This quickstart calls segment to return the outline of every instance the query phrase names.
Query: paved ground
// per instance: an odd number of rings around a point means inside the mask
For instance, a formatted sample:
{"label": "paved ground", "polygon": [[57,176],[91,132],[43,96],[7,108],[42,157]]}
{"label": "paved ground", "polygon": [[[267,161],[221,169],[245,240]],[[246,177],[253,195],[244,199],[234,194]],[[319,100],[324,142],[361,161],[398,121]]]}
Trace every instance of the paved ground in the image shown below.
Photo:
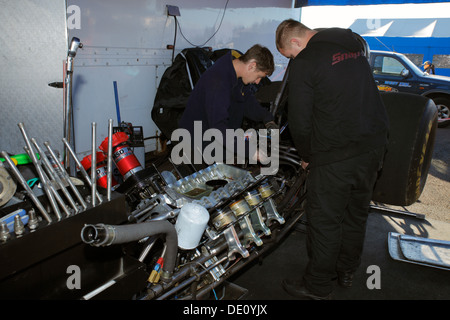
{"label": "paved ground", "polygon": [[[450,234],[450,224],[443,223],[435,220],[423,220],[405,216],[370,213],[365,244],[361,265],[355,274],[353,287],[349,289],[344,289],[335,284],[335,289],[333,293],[333,300],[450,300],[450,271],[423,266],[393,259],[389,253],[388,234],[392,232],[435,239]],[[280,245],[263,259],[260,264],[254,263],[230,281],[248,290],[243,300],[300,300],[286,293],[281,286],[281,281],[286,278],[301,278],[307,263],[305,239],[306,235],[300,228],[295,228]],[[379,277],[378,287],[371,287],[368,283],[374,273],[374,266],[378,267]],[[295,310],[296,306],[288,303],[282,305],[289,309]]]}
{"label": "paved ground", "polygon": [[[399,207],[391,207],[395,209],[404,210],[425,215],[425,219],[418,219],[412,216],[408,215],[373,212],[369,215],[365,245],[361,266],[355,274],[354,285],[351,289],[343,289],[337,286],[334,293],[334,300],[450,300],[450,271],[410,263],[394,259],[389,252],[388,238],[390,232],[411,235],[420,237],[450,241],[450,127],[438,129],[433,157],[426,185],[418,202],[405,208]],[[306,256],[304,226],[298,225],[285,239],[279,246],[258,263],[254,263],[230,280],[234,284],[246,289],[244,300],[284,300],[281,310],[295,311],[300,307],[294,300],[299,300],[288,295],[281,287],[281,281],[285,278],[297,278],[302,276],[308,260]],[[368,270],[372,266],[380,267],[381,284],[380,288],[370,289],[367,284],[368,279],[371,274]],[[276,313],[273,309],[272,315]]]}

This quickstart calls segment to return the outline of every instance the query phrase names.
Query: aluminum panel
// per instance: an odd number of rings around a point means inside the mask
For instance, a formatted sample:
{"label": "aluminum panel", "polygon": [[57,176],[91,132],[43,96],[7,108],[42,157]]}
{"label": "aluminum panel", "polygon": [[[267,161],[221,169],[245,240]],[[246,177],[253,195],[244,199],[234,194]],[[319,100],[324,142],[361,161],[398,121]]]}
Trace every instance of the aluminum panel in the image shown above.
{"label": "aluminum panel", "polygon": [[23,122],[30,137],[35,137],[40,143],[47,139],[53,145],[55,150],[62,151],[63,123],[63,90],[49,87],[47,83],[63,81],[63,62],[67,53],[65,1],[56,0],[44,0],[40,1],[24,0],[10,1],[2,0],[0,14],[0,68],[2,72],[0,79],[0,149],[13,154],[24,153],[25,142],[16,124]]}

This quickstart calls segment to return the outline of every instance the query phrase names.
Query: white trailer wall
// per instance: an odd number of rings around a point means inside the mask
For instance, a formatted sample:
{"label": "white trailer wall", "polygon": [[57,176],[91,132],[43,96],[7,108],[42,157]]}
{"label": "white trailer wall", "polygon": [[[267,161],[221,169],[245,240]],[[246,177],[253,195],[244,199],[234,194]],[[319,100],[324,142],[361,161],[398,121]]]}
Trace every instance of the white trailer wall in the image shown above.
{"label": "white trailer wall", "polygon": [[[172,52],[165,47],[174,43],[175,27],[175,19],[167,14],[166,5],[178,6],[181,15],[177,18],[180,26],[177,30],[175,55],[183,49],[195,45],[211,46],[213,49],[234,48],[245,52],[252,44],[259,43],[270,48],[275,57],[277,69],[271,78],[281,80],[287,59],[278,54],[275,46],[274,35],[277,25],[286,18],[300,19],[300,9],[293,9],[290,1],[264,0],[241,1],[233,0],[210,1],[200,0],[187,1],[177,0],[166,1],[156,0],[151,1],[135,0],[130,1],[108,0],[68,0],[69,41],[74,36],[79,38],[83,44],[83,48],[79,50],[75,59],[74,76],[74,121],[76,150],[80,157],[90,153],[91,137],[91,122],[97,122],[97,144],[101,143],[107,135],[107,122],[110,117],[117,125],[117,116],[113,80],[117,83],[121,120],[137,126],[143,126],[145,137],[154,136],[158,129],[152,120],[150,114],[159,82],[166,68],[171,64]],[[145,152],[155,150],[155,140],[145,140]]]}
{"label": "white trailer wall", "polygon": [[[274,34],[278,23],[287,18],[300,19],[300,9],[294,9],[292,0],[141,0],[0,0],[0,80],[0,149],[13,154],[24,153],[24,141],[17,124],[23,121],[30,137],[35,137],[39,142],[50,141],[54,148],[62,153],[64,89],[49,87],[47,83],[64,81],[63,69],[67,56],[68,45],[73,37],[79,37],[84,46],[77,53],[74,61],[73,94],[76,151],[80,159],[90,153],[91,137],[91,122],[97,122],[97,146],[103,141],[107,134],[107,121],[111,117],[117,125],[117,117],[113,86],[113,81],[117,81],[121,120],[143,127],[145,137],[154,136],[157,129],[150,115],[160,78],[171,63],[172,52],[165,47],[174,41],[175,19],[167,15],[166,5],[178,6],[180,12],[176,43],[176,53],[187,47],[198,45],[210,46],[214,49],[233,48],[244,51],[257,42],[269,47],[275,56],[277,69],[271,79],[281,80],[288,60],[278,54],[274,42]],[[155,140],[146,140],[145,152],[155,150]],[[184,40],[181,32],[189,41]]]}

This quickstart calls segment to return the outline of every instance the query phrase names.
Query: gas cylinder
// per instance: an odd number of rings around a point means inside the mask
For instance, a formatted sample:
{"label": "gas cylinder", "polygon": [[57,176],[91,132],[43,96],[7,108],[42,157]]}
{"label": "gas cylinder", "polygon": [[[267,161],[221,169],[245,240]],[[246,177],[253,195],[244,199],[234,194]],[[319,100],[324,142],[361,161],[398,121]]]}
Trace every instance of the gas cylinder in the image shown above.
{"label": "gas cylinder", "polygon": [[[130,176],[143,169],[139,161],[134,154],[132,149],[128,143],[129,138],[127,134],[123,132],[118,132],[112,135],[112,157],[114,162],[120,173],[124,177],[124,181]],[[107,154],[108,150],[108,138],[107,136],[98,148]]]}
{"label": "gas cylinder", "polygon": [[[97,152],[96,155],[96,169],[97,185],[106,189],[107,187],[107,169],[106,156],[101,152]],[[92,155],[88,155],[81,160],[81,163],[84,169],[89,172],[92,166]],[[111,187],[113,188],[118,184],[116,180],[112,176],[111,181]]]}

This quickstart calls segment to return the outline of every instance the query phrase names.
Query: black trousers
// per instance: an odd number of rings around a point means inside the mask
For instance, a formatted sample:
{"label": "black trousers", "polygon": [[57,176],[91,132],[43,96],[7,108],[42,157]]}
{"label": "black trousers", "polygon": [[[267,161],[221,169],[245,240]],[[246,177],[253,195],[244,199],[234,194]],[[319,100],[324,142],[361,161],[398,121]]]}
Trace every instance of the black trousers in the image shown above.
{"label": "black trousers", "polygon": [[309,260],[304,278],[305,286],[314,293],[324,295],[330,294],[333,288],[332,279],[336,277],[336,271],[355,271],[360,264],[365,235],[367,218],[374,185],[383,159],[385,147],[380,148],[345,160],[325,165],[311,168],[307,180],[307,193],[306,214],[308,222],[307,244]]}

